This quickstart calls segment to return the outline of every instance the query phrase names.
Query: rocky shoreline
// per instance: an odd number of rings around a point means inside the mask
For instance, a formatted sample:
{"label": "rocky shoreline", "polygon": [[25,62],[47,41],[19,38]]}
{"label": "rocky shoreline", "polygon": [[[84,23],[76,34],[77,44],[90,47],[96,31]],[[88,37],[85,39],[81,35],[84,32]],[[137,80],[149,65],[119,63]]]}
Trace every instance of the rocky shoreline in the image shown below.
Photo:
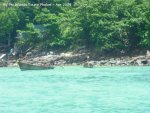
{"label": "rocky shoreline", "polygon": [[[53,54],[49,54],[41,56],[35,56],[23,58],[20,58],[21,61],[31,64],[36,65],[48,65],[63,66],[72,65],[70,66],[80,65],[84,66],[84,64],[89,64],[93,66],[150,66],[150,57],[149,53],[148,53],[144,55],[132,56],[133,57],[126,56],[111,58],[98,56],[91,53],[81,53],[65,52],[66,53]],[[7,60],[8,66],[17,66],[16,61],[16,60]]]}

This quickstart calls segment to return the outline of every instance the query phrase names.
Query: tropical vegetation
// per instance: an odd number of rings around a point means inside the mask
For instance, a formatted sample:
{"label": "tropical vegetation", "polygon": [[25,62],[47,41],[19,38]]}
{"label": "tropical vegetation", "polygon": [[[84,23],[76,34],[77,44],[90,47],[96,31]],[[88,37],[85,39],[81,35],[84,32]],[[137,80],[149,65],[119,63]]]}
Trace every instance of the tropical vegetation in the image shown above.
{"label": "tropical vegetation", "polygon": [[61,49],[59,48],[68,49],[74,49],[81,46],[85,46],[87,49],[91,49],[101,51],[118,51],[123,50],[127,51],[137,49],[146,48],[150,48],[150,4],[149,0],[93,0],[0,0],[0,45],[7,45],[8,49],[15,45],[26,50],[30,48],[49,49]]}

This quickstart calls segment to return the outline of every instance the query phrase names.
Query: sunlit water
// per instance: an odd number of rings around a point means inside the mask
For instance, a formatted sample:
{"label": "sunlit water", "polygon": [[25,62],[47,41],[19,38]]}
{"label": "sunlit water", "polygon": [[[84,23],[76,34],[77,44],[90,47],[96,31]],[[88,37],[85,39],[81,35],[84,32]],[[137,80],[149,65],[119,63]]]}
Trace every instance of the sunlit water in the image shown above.
{"label": "sunlit water", "polygon": [[150,113],[150,67],[99,67],[91,69],[80,67],[57,67],[53,70],[31,71],[21,71],[17,68],[0,68],[0,113]]}

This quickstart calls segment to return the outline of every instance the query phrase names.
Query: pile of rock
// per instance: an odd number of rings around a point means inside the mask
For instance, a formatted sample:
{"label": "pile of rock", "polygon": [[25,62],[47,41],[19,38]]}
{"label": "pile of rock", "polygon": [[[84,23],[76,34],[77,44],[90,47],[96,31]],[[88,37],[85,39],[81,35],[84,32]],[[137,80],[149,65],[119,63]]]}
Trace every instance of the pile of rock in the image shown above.
{"label": "pile of rock", "polygon": [[[110,58],[98,56],[95,56],[91,53],[76,53],[70,52],[55,54],[54,53],[48,54],[41,56],[33,57],[22,59],[20,59],[27,63],[38,65],[59,65],[57,66],[64,65],[85,65],[85,67],[88,66],[150,66],[150,53],[148,50],[146,55],[144,55],[133,57],[126,57]],[[15,61],[11,62],[14,63]]]}

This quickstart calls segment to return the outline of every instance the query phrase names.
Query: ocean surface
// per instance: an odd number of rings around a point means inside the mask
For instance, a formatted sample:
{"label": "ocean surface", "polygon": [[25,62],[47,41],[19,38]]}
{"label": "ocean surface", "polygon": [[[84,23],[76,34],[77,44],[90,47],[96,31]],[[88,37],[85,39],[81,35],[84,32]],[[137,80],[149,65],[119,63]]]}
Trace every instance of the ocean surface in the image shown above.
{"label": "ocean surface", "polygon": [[150,113],[150,67],[99,67],[88,69],[90,68],[76,67],[57,67],[53,70],[31,71],[22,71],[18,68],[0,68],[0,113]]}

